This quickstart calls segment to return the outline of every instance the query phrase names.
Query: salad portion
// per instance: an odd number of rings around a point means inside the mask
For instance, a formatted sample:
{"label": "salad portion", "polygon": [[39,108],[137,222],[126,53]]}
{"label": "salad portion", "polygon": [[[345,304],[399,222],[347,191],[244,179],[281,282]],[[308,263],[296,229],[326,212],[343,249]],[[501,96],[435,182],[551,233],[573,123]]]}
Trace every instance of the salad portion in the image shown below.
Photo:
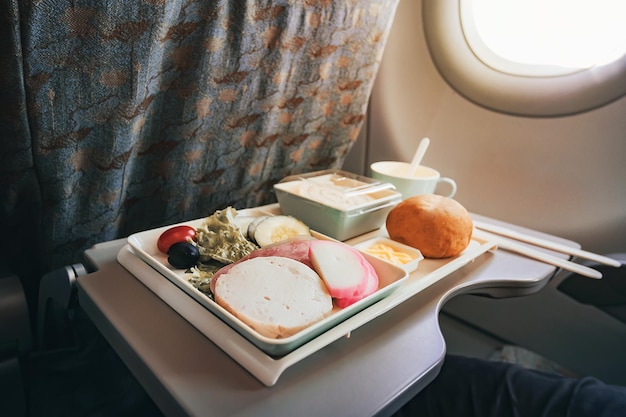
{"label": "salad portion", "polygon": [[229,207],[222,210],[218,210],[204,220],[200,226],[196,228],[186,225],[178,225],[164,231],[158,238],[157,245],[160,252],[168,255],[168,263],[175,268],[187,270],[189,282],[199,290],[211,297],[210,281],[218,270],[247,256],[254,251],[297,236],[312,236],[309,227],[294,217],[286,215],[267,215],[258,217],[240,216],[235,208]]}

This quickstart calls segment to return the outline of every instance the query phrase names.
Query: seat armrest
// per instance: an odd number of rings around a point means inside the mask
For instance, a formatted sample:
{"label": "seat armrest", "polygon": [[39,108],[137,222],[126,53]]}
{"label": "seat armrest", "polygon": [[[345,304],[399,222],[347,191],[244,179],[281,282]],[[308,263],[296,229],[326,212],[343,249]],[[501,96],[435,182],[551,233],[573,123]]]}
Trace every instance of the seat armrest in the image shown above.
{"label": "seat armrest", "polygon": [[15,343],[17,350],[20,355],[28,352],[32,350],[32,335],[30,319],[27,302],[22,285],[18,277],[14,275],[0,277],[0,343]]}
{"label": "seat armrest", "polygon": [[65,310],[69,308],[76,292],[76,277],[88,274],[85,267],[81,264],[73,264],[53,271],[43,276],[40,282],[39,290],[37,328],[37,341],[40,348],[46,347],[46,327],[50,315],[49,313],[53,307],[59,308]]}

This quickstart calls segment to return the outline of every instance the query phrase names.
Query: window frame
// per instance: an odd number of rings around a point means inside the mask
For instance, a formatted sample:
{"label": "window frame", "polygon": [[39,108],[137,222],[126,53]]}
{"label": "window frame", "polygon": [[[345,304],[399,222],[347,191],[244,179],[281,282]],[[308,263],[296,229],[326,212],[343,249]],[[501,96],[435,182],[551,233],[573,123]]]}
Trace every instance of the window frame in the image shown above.
{"label": "window frame", "polygon": [[465,98],[488,109],[508,114],[533,117],[548,117],[572,115],[597,108],[612,102],[626,95],[626,55],[610,64],[598,66],[558,75],[515,75],[492,68],[479,59],[472,50],[465,37],[461,21],[461,1],[422,0],[422,19],[427,44],[432,58],[439,72],[449,85]]}

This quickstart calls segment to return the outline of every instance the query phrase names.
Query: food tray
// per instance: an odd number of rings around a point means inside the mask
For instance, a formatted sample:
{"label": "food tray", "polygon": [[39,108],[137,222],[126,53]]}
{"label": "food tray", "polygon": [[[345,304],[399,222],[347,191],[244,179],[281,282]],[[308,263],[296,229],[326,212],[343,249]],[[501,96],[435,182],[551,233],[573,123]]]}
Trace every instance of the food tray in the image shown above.
{"label": "food tray", "polygon": [[[442,260],[428,259],[421,261],[419,268],[402,281],[397,289],[378,301],[363,308],[330,327],[324,332],[303,342],[282,356],[278,357],[263,351],[249,339],[236,330],[199,302],[193,302],[186,291],[181,291],[177,284],[134,251],[130,244],[123,247],[118,254],[118,260],[126,269],[189,322],[266,386],[273,386],[286,369],[340,338],[348,335],[355,330],[472,261],[495,246],[492,242],[474,239],[463,253],[456,257]],[[383,228],[346,242],[353,245],[376,236],[387,236]],[[261,213],[280,213],[275,205],[264,208]]]}
{"label": "food tray", "polygon": [[[254,330],[188,282],[189,275],[183,269],[174,269],[167,261],[167,256],[159,251],[156,246],[157,238],[165,231],[174,225],[137,233],[129,236],[128,242],[134,253],[194,299],[267,354],[274,356],[282,356],[304,344],[349,317],[390,294],[408,277],[408,273],[400,267],[388,263],[367,254],[362,253],[375,269],[379,278],[379,290],[369,296],[343,309],[335,308],[329,316],[321,320],[289,337],[278,339],[267,337]],[[250,209],[238,211],[238,218],[257,217],[268,213]],[[203,224],[204,219],[199,219],[183,223],[196,228]],[[313,233],[316,238],[328,238],[317,233]]]}

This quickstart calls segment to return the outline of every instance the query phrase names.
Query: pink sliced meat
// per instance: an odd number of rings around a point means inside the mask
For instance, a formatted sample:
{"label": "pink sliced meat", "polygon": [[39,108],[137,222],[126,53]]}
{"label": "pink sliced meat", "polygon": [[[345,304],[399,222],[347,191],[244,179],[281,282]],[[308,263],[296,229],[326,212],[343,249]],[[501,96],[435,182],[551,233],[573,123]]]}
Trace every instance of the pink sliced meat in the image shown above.
{"label": "pink sliced meat", "polygon": [[352,297],[340,298],[335,298],[335,305],[340,308],[344,308],[349,306],[367,297],[375,292],[379,289],[379,279],[377,274],[373,266],[368,262],[367,263],[369,274],[367,280],[367,284],[361,294]]}

